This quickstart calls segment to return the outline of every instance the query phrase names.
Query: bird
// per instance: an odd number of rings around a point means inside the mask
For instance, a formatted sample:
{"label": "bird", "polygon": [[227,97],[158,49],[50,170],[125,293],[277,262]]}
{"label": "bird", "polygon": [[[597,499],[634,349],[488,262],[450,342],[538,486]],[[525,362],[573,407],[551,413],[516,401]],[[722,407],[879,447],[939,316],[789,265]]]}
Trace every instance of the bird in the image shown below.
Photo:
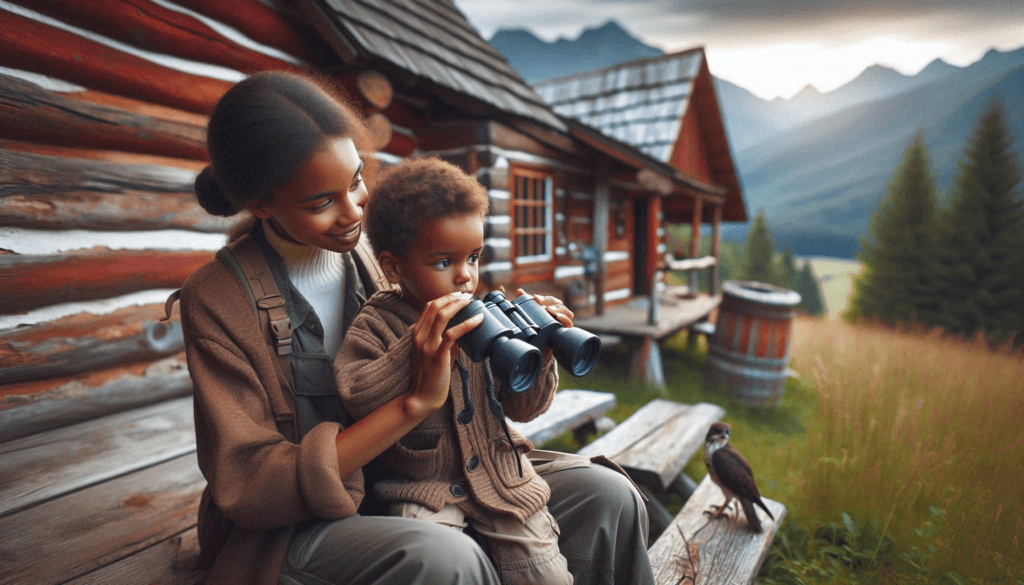
{"label": "bird", "polygon": [[751,467],[742,455],[733,446],[728,443],[732,426],[723,422],[715,422],[710,426],[705,439],[704,459],[707,470],[712,480],[722,491],[727,500],[713,513],[706,511],[713,519],[722,515],[734,498],[739,501],[750,528],[757,533],[762,531],[761,523],[753,504],[758,504],[774,522],[774,517],[762,500],[755,482]]}

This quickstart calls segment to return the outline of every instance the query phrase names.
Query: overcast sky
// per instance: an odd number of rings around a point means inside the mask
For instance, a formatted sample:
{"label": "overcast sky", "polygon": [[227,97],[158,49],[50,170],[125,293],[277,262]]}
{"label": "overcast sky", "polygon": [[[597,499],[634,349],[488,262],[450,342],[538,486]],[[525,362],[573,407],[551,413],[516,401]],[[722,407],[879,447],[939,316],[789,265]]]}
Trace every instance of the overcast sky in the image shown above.
{"label": "overcast sky", "polygon": [[712,73],[750,90],[764,98],[789,97],[809,83],[826,92],[847,82],[873,63],[886,65],[906,74],[915,74],[937,56],[961,67],[979,59],[990,47],[1008,51],[1024,45],[1024,0],[977,0],[973,2],[946,0],[652,0],[454,0],[487,40],[500,28],[527,28],[546,41],[577,37],[584,28],[594,28],[613,18],[644,43],[671,52],[704,45]]}

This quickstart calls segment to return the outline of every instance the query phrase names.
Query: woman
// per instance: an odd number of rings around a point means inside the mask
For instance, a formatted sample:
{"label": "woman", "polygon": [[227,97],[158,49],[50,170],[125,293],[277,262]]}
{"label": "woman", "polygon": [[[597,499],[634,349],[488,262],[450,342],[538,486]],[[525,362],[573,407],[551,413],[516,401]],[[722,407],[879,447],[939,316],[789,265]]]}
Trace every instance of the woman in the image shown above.
{"label": "woman", "polygon": [[[485,552],[471,537],[424,521],[358,514],[364,491],[361,467],[411,429],[445,400],[450,372],[446,359],[456,338],[476,324],[470,321],[443,334],[448,319],[469,300],[451,295],[430,303],[417,327],[414,388],[346,429],[330,361],[372,284],[354,251],[361,234],[362,207],[368,198],[359,151],[366,145],[366,130],[352,111],[311,80],[291,74],[267,71],[240,82],[224,95],[210,117],[207,142],[212,163],[196,179],[196,195],[206,211],[226,217],[247,209],[258,220],[246,238],[257,244],[282,298],[293,328],[285,365],[268,348],[247,285],[227,263],[217,260],[195,271],[181,291],[181,310],[188,362],[194,386],[198,462],[208,482],[199,510],[201,564],[211,568],[208,583],[499,583],[498,577]],[[647,518],[640,498],[624,476],[582,458],[550,456],[533,464],[553,489],[549,507],[562,529],[559,545],[578,583],[652,583],[645,545]]]}

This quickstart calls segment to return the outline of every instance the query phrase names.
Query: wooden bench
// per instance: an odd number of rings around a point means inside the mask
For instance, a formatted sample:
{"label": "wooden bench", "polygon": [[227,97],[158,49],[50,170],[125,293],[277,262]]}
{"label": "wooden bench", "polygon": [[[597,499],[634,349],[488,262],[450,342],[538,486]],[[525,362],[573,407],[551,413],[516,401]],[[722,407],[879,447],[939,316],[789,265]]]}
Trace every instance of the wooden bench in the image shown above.
{"label": "wooden bench", "polygon": [[713,521],[705,512],[712,504],[720,505],[724,500],[721,490],[711,482],[710,477],[705,478],[670,525],[648,551],[658,585],[677,585],[682,583],[700,585],[724,584],[735,585],[748,585],[753,583],[774,537],[786,514],[786,507],[773,500],[762,498],[775,518],[774,522],[759,510],[763,531],[757,534],[749,529],[741,512],[736,517],[738,505],[734,503],[727,514]]}
{"label": "wooden bench", "polygon": [[703,403],[688,405],[658,398],[643,406],[626,420],[604,435],[578,451],[583,455],[606,455],[626,470],[648,498],[648,509],[653,530],[660,533],[672,521],[672,517],[659,502],[658,496],[672,490],[686,500],[697,486],[681,471],[702,446],[709,426],[724,417],[726,411],[715,404]]}
{"label": "wooden bench", "polygon": [[[171,585],[191,585],[201,580],[205,573],[194,569],[198,553],[196,518],[198,503],[205,481],[198,469],[191,397],[172,400],[39,433],[0,444],[0,574],[0,583],[72,583],[76,584],[139,583]],[[615,406],[614,394],[566,389],[558,393],[551,410],[532,422],[520,425],[528,439],[538,444],[562,433],[594,422]]]}

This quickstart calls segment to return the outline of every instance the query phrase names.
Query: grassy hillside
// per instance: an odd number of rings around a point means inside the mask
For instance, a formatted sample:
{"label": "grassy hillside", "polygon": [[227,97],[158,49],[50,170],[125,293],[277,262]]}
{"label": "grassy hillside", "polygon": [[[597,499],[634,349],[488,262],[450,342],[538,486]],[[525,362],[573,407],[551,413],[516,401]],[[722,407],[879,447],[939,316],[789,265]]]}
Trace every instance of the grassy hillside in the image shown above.
{"label": "grassy hillside", "polygon": [[[733,429],[732,441],[751,463],[762,494],[787,504],[788,514],[761,570],[759,583],[1018,583],[1024,567],[1024,432],[1020,382],[1024,377],[1024,358],[988,351],[984,346],[945,340],[934,335],[898,334],[886,329],[852,325],[841,319],[817,319],[798,316],[794,322],[791,365],[801,376],[790,380],[779,408],[761,411],[736,407],[720,394],[704,392],[701,374],[707,346],[687,348],[685,332],[670,340],[663,354],[668,384],[664,397],[686,403],[706,401],[723,405]],[[606,350],[598,367],[585,380],[562,376],[562,385],[615,392],[620,402],[612,417],[620,421],[661,392],[626,379],[629,351],[623,344]],[[698,453],[685,469],[698,482],[706,473]],[[568,434],[552,446],[573,450],[578,447]],[[821,270],[841,274],[845,268],[823,262]]]}

